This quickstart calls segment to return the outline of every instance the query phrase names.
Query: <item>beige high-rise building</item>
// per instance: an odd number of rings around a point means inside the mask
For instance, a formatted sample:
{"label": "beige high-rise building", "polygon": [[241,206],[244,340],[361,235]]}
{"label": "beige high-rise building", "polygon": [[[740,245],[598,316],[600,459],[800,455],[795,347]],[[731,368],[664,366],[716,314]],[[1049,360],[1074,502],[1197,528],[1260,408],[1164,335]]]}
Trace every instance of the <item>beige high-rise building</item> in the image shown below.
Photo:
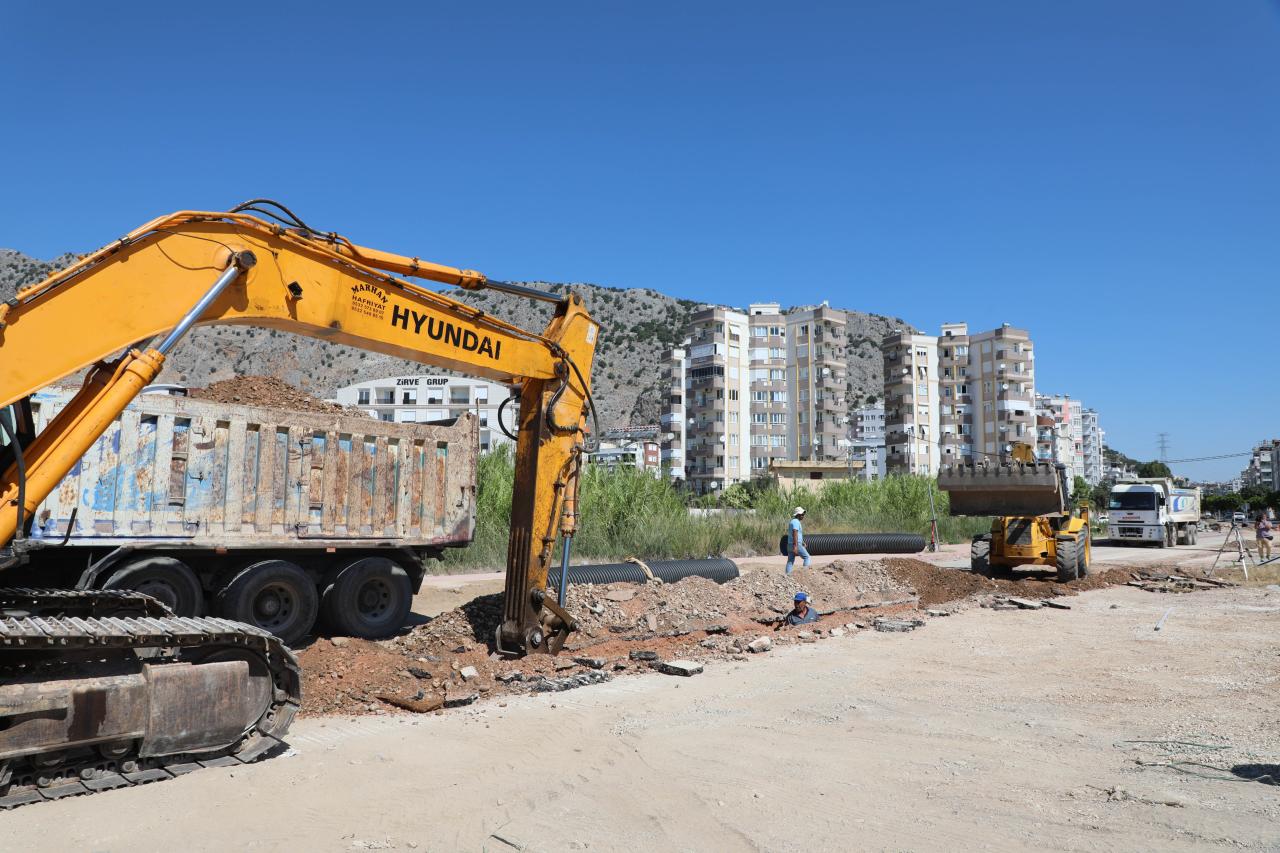
{"label": "beige high-rise building", "polygon": [[1035,416],[1034,353],[1032,342],[1027,331],[1004,324],[999,328],[970,337],[968,371],[973,402],[972,415],[972,431],[975,456],[993,461],[1009,458],[1014,443],[1035,443]]}
{"label": "beige high-rise building", "polygon": [[766,476],[772,462],[790,459],[788,423],[790,419],[787,376],[786,321],[778,303],[754,303],[747,308],[750,327],[749,378],[750,400],[750,463],[752,476]]}
{"label": "beige high-rise building", "polygon": [[941,465],[955,464],[972,459],[973,446],[971,433],[973,400],[969,374],[969,340],[967,324],[963,323],[942,324],[938,342],[939,420],[939,448]]}
{"label": "beige high-rise building", "polygon": [[685,461],[685,450],[687,443],[687,420],[685,409],[687,350],[682,346],[671,348],[663,353],[660,364],[660,419],[661,465],[672,479],[686,480]]}
{"label": "beige high-rise building", "polygon": [[695,313],[690,320],[683,400],[686,443],[684,450],[686,480],[700,493],[719,491],[750,478],[749,324],[746,314],[721,308],[706,308]]}
{"label": "beige high-rise building", "polygon": [[846,339],[846,313],[824,305],[790,313],[786,316],[788,397],[792,400],[788,439],[793,459],[800,461],[841,461],[846,459],[848,449],[842,442],[847,440],[848,426]]}
{"label": "beige high-rise building", "polygon": [[899,331],[884,338],[881,345],[884,368],[884,388],[886,468],[888,474],[933,474],[938,470],[940,421],[938,366],[938,337]]}
{"label": "beige high-rise building", "polygon": [[943,324],[939,337],[901,332],[887,336],[882,343],[885,388],[887,473],[936,473],[940,465],[1008,459],[1016,442],[1035,444],[1034,350],[1028,333],[1005,324],[998,329],[970,335],[966,323]]}

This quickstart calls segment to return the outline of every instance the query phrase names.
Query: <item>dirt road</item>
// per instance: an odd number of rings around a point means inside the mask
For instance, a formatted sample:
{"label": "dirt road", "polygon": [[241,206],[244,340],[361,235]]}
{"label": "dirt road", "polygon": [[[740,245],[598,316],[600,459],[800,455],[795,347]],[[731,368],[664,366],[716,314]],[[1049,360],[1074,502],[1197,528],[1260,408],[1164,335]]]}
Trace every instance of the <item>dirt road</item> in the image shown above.
{"label": "dirt road", "polygon": [[[1246,779],[1265,773],[1280,779],[1280,730],[1276,723],[1280,591],[1256,587],[1170,596],[1114,587],[1070,598],[1071,611],[964,611],[907,634],[865,632],[710,666],[691,680],[652,674],[561,694],[513,698],[439,716],[303,720],[294,728],[292,755],[237,769],[204,771],[165,783],[45,804],[0,815],[5,837],[26,849],[157,850],[805,850],[1280,850],[1280,789]],[[1160,632],[1152,629],[1169,607],[1174,609]]]}

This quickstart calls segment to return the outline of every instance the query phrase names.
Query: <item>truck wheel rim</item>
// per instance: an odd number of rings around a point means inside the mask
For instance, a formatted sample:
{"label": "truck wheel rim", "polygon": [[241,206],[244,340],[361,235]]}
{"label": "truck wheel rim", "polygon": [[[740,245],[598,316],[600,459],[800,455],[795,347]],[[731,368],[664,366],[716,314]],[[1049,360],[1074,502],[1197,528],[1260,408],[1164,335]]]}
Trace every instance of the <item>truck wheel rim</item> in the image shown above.
{"label": "truck wheel rim", "polygon": [[263,588],[255,598],[253,611],[256,623],[261,627],[270,630],[292,622],[296,609],[292,587],[282,584],[269,584]]}
{"label": "truck wheel rim", "polygon": [[378,619],[386,615],[390,608],[392,595],[390,586],[384,579],[376,578],[367,581],[361,586],[356,596],[356,603],[357,609],[361,616],[368,619]]}

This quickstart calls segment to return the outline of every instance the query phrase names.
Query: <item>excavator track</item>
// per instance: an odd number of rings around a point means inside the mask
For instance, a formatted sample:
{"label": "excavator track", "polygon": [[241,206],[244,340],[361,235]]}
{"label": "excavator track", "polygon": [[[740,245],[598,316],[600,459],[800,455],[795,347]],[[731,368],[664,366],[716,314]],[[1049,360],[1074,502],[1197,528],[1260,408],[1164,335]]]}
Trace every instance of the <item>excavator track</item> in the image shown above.
{"label": "excavator track", "polygon": [[153,599],[139,593],[0,589],[0,809],[168,779],[205,767],[250,763],[279,746],[300,704],[300,670],[293,653],[276,638],[260,629],[219,618],[178,618]]}

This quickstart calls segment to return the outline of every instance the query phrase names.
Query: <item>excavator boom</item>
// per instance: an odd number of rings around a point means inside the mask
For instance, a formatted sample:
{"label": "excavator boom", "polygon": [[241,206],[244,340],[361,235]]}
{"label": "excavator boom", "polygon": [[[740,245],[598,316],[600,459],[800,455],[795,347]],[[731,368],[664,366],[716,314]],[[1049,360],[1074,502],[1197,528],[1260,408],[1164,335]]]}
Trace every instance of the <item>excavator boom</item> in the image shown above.
{"label": "excavator boom", "polygon": [[[563,534],[565,561],[575,526],[576,483],[593,411],[589,380],[599,328],[573,292],[563,296],[487,279],[479,273],[356,245],[339,235],[316,231],[274,201],[256,200],[227,212],[183,211],[154,220],[0,305],[0,466],[0,570],[20,560],[32,513],[141,390],[158,377],[167,356],[194,325],[229,323],[278,329],[483,377],[518,387],[519,417],[503,618],[494,643],[503,654],[556,653],[576,624],[545,589],[555,541]],[[222,619],[180,619],[158,612],[145,596],[0,590],[0,807],[49,797],[48,789],[99,781],[126,784],[134,772],[168,772],[204,761],[246,761],[264,752],[282,736],[299,702],[297,668],[291,652],[268,634]],[[490,288],[555,303],[553,315],[541,333],[524,330],[408,279],[412,278],[473,289]],[[34,439],[17,435],[3,408],[85,367],[89,372],[80,391]],[[51,651],[65,649],[66,664],[52,681],[43,676]]]}

